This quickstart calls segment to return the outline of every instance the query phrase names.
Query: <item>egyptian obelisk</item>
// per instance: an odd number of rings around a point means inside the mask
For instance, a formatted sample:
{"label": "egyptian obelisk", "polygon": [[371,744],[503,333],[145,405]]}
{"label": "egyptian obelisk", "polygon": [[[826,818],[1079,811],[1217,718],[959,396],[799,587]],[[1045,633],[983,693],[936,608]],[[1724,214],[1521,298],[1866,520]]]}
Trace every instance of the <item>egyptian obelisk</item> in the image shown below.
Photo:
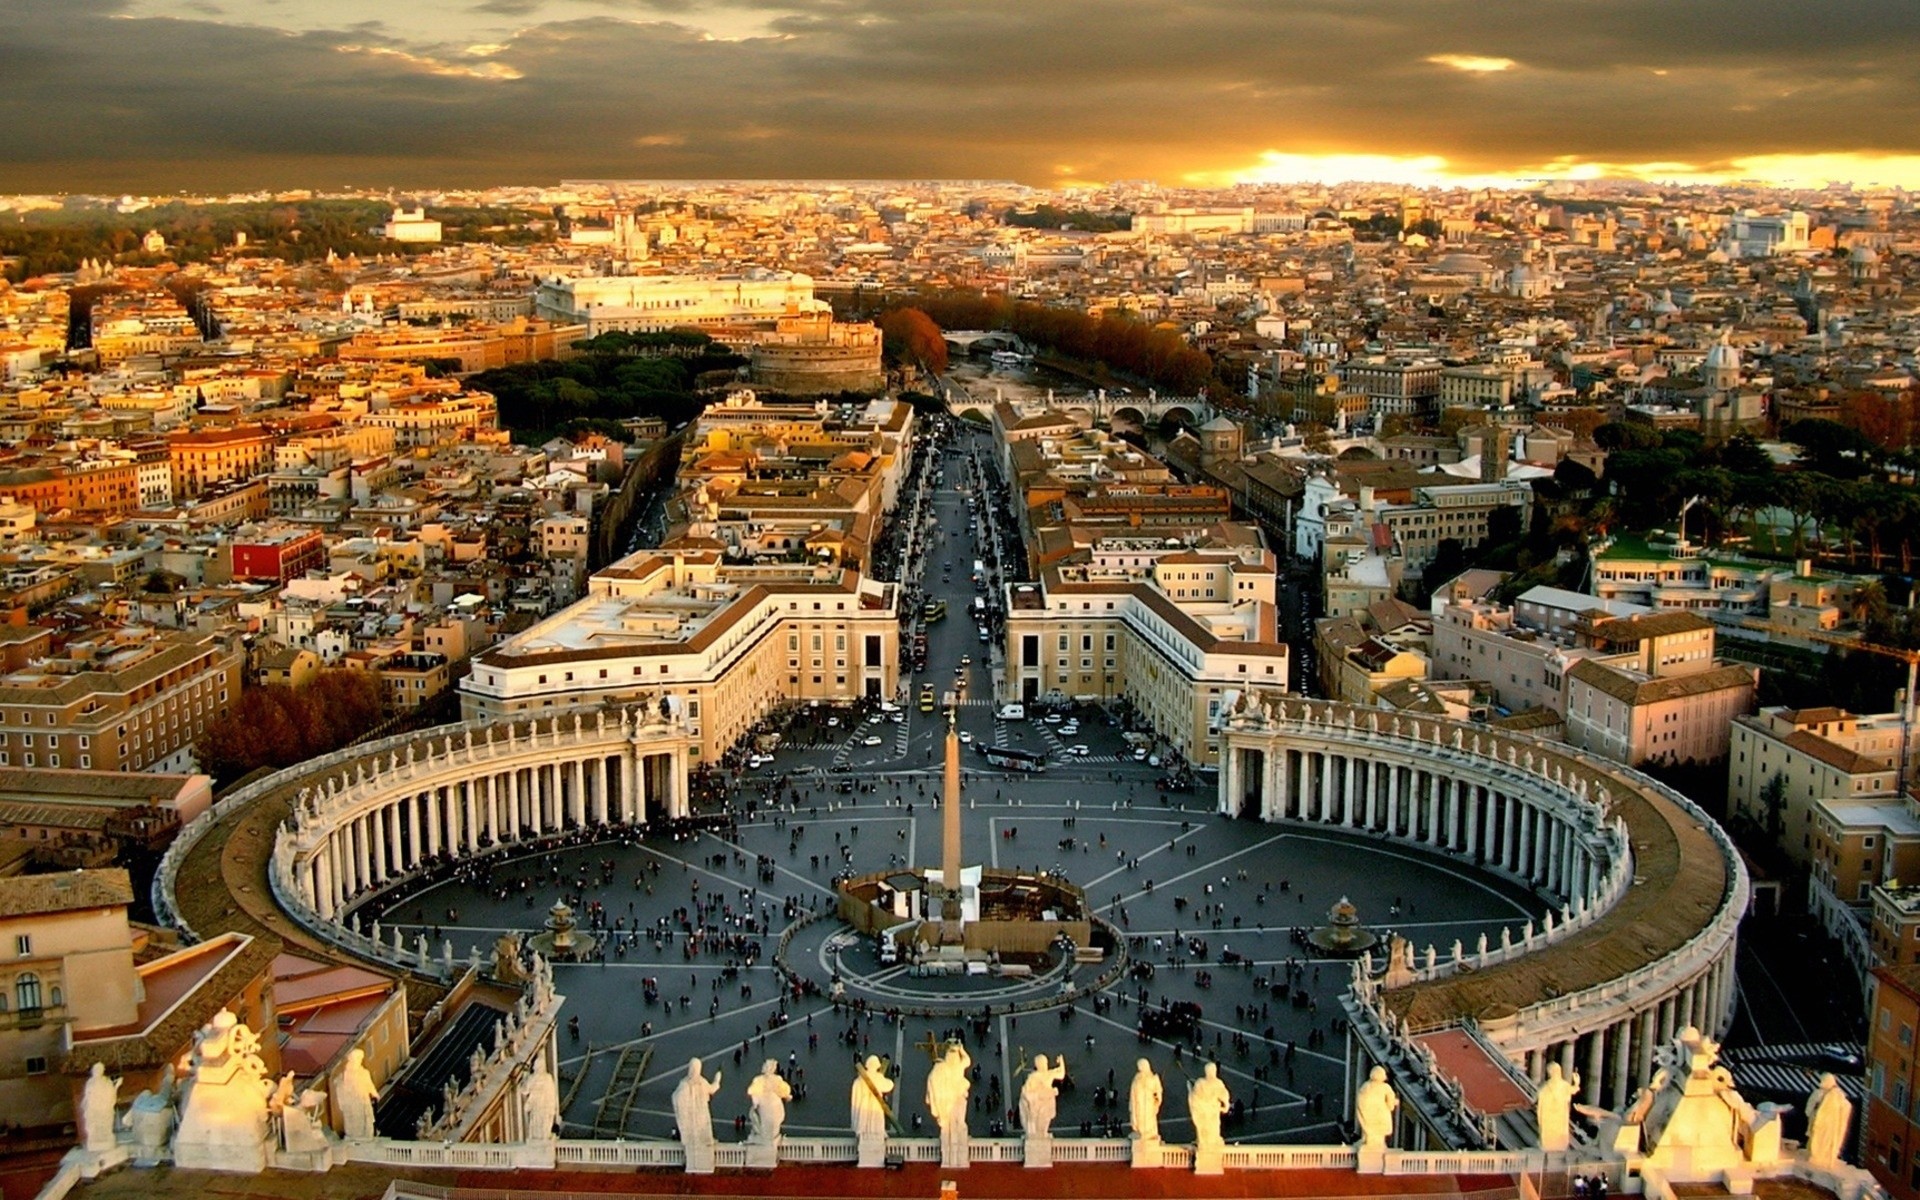
{"label": "egyptian obelisk", "polygon": [[948,726],[945,745],[944,782],[942,805],[942,869],[941,942],[956,945],[963,940],[963,914],[961,894],[962,847],[961,836],[961,765],[957,725],[958,695],[953,695],[948,708]]}

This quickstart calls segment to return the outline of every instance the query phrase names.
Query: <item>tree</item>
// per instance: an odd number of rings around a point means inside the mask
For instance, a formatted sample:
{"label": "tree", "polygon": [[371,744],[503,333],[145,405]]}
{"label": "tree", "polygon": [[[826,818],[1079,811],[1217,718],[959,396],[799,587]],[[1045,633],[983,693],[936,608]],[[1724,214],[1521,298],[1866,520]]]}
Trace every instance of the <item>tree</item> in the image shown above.
{"label": "tree", "polygon": [[1631,449],[1645,450],[1657,448],[1662,444],[1661,435],[1652,426],[1630,421],[1606,422],[1594,429],[1593,438],[1598,446],[1611,452],[1616,450]]}
{"label": "tree", "polygon": [[896,362],[912,362],[930,374],[940,374],[948,368],[947,346],[940,328],[927,313],[917,308],[907,307],[893,309],[881,315],[878,321],[887,355]]}
{"label": "tree", "polygon": [[1867,389],[1846,392],[1840,399],[1840,422],[1880,449],[1891,450],[1904,448],[1910,441],[1908,422],[1902,410],[1882,394]]}
{"label": "tree", "polygon": [[1781,437],[1800,448],[1804,456],[1804,465],[1814,471],[1825,475],[1843,478],[1855,478],[1865,473],[1879,453],[1875,443],[1855,429],[1838,422],[1815,418],[1793,421],[1781,430]]}

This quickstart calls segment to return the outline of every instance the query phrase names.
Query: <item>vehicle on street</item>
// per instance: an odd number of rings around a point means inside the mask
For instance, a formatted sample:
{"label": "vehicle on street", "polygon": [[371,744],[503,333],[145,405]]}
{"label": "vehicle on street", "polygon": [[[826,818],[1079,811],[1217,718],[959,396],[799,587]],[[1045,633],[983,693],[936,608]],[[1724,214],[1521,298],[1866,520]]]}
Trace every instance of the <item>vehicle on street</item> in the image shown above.
{"label": "vehicle on street", "polygon": [[1136,747],[1132,753],[1132,758],[1136,761],[1144,761],[1148,756],[1148,750],[1144,747]]}
{"label": "vehicle on street", "polygon": [[1068,748],[1068,752],[1072,755],[1079,757],[1087,757],[1090,753],[1090,747],[1086,744],[1074,744]]}
{"label": "vehicle on street", "polygon": [[967,731],[961,731],[958,735],[959,741],[964,744],[972,744],[973,740],[973,735]]}
{"label": "vehicle on street", "polygon": [[986,761],[991,765],[1009,769],[1030,772],[1043,772],[1047,770],[1046,755],[1010,747],[982,746]]}
{"label": "vehicle on street", "polygon": [[1058,725],[1062,723],[1063,717],[1058,713],[1048,713],[1043,719],[1045,723],[1052,725]]}
{"label": "vehicle on street", "polygon": [[862,740],[863,745],[869,747],[874,747],[879,746],[883,743],[883,739],[877,735],[869,735]]}
{"label": "vehicle on street", "polygon": [[996,715],[1001,721],[1024,721],[1026,717],[1025,705],[1018,703],[1008,703],[1001,706]]}

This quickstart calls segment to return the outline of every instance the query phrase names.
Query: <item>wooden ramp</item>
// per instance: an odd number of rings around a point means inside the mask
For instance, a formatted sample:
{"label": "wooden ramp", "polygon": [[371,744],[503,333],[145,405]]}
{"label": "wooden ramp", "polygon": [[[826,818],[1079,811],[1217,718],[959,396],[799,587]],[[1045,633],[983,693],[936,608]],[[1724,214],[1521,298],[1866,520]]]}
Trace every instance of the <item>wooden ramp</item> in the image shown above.
{"label": "wooden ramp", "polygon": [[594,1137],[611,1138],[623,1136],[652,1052],[652,1047],[630,1043],[622,1049],[594,1122]]}

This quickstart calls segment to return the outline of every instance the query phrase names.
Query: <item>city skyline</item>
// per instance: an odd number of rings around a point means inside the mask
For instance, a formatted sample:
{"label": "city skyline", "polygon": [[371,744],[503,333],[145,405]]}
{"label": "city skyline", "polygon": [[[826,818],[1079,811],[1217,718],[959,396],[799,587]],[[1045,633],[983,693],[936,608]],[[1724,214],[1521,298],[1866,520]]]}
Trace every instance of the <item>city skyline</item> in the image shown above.
{"label": "city skyline", "polygon": [[1426,186],[1615,177],[1684,182],[1920,184],[1919,12],[1884,0],[1823,4],[1815,25],[1793,4],[1412,4],[1082,3],[917,5],[909,15],[868,0],[786,6],[761,0],[483,0],[389,8],[366,1],[27,0],[15,6],[0,97],[0,191],[153,191],[360,185],[434,188],[567,177],[998,177],[1046,187],[1144,178],[1179,187],[1348,178]]}

